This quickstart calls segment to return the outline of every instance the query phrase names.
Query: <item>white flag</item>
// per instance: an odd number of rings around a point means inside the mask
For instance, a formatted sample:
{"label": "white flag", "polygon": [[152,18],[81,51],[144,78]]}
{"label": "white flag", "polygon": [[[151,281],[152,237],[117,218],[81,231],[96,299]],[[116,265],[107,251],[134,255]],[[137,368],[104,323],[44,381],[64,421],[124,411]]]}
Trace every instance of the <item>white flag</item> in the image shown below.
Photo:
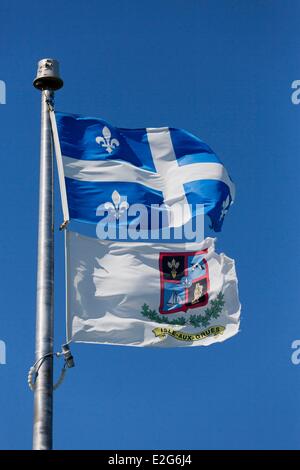
{"label": "white flag", "polygon": [[99,240],[68,231],[66,235],[67,239],[67,341],[100,343],[120,345],[169,347],[210,345],[215,342],[220,342],[236,334],[239,329],[240,303],[238,297],[237,282],[234,261],[223,254],[217,254],[214,250],[214,239],[208,238],[201,243],[142,243]]}

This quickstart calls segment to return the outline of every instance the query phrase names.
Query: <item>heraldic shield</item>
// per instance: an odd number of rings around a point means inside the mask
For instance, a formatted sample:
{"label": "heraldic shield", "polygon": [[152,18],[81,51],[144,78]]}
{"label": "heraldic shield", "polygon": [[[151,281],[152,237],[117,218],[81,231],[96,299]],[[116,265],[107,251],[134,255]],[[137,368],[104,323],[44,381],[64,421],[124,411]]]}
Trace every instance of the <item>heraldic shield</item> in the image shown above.
{"label": "heraldic shield", "polygon": [[170,314],[182,311],[186,312],[189,309],[197,308],[205,306],[208,302],[209,298],[209,275],[208,264],[205,258],[207,250],[202,251],[188,252],[160,253],[159,266],[160,264],[160,289],[161,293],[159,310],[161,314]]}

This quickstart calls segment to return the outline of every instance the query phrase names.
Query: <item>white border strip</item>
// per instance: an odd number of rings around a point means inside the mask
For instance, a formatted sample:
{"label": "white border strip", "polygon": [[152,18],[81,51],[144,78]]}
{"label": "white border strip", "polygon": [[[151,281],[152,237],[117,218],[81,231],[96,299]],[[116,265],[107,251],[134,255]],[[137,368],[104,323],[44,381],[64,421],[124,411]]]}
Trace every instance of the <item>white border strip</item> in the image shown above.
{"label": "white border strip", "polygon": [[58,133],[56,120],[55,116],[55,112],[53,110],[49,110],[50,119],[51,123],[53,138],[57,165],[59,182],[61,198],[63,214],[64,219],[64,223],[69,222],[69,213],[67,197],[65,182],[64,168],[63,164],[61,151]]}

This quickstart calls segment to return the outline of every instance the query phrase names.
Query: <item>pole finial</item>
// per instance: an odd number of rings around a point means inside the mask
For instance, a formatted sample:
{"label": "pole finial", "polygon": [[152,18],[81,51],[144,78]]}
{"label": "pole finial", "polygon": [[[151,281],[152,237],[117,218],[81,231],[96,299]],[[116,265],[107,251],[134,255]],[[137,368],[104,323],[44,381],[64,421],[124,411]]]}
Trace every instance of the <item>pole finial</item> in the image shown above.
{"label": "pole finial", "polygon": [[37,75],[33,82],[34,87],[40,90],[57,90],[63,87],[63,81],[60,77],[59,70],[59,63],[56,59],[46,58],[48,59],[43,59],[38,62],[38,66]]}

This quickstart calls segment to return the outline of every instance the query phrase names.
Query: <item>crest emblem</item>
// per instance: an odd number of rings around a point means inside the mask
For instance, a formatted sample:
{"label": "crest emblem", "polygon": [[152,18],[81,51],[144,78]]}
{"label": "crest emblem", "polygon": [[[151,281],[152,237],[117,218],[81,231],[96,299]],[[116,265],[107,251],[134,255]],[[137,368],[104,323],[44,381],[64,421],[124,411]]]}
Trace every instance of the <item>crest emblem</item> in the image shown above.
{"label": "crest emblem", "polygon": [[209,297],[209,277],[208,264],[205,258],[206,250],[201,251],[189,252],[161,253],[159,262],[160,266],[160,285],[161,295],[159,312],[162,314],[170,314],[182,311],[186,312],[186,310],[204,306],[208,303]]}

